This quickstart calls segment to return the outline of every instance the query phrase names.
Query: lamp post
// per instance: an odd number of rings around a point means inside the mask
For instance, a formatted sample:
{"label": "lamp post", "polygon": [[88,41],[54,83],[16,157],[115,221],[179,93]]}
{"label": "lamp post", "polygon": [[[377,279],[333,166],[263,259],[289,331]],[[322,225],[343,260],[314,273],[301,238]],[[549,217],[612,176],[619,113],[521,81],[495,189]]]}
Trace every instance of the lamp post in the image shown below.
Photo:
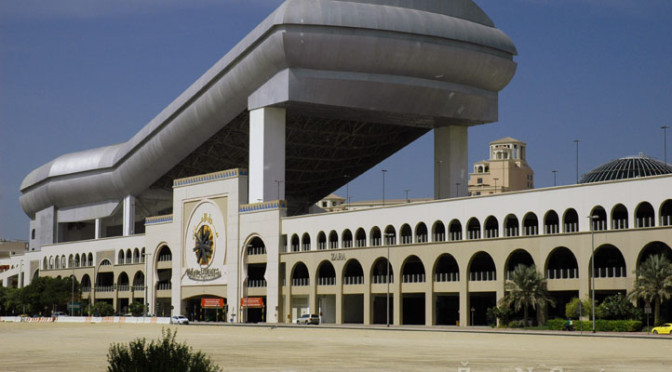
{"label": "lamp post", "polygon": [[556,179],[557,173],[559,171],[555,170],[552,170],[554,181],[554,186],[557,186],[557,177]]}
{"label": "lamp post", "polygon": [[145,304],[145,308],[144,317],[148,316],[150,302],[148,297],[149,267],[148,263],[150,258],[152,255],[152,253],[145,252],[144,256],[145,260],[145,293],[144,300]]}
{"label": "lamp post", "polygon": [[408,197],[408,196],[410,189],[406,189],[404,190],[405,194],[406,202],[409,203],[410,203],[410,201]]}
{"label": "lamp post", "polygon": [[666,130],[670,127],[666,125],[663,126],[661,126],[661,130],[662,128],[664,132],[664,159],[666,165],[667,163],[667,143]]}
{"label": "lamp post", "polygon": [[[389,327],[390,325],[390,268],[390,243],[386,238],[387,252],[387,256],[386,279],[387,287],[386,300],[386,326]],[[395,234],[390,233],[386,233],[383,235],[387,238]]]}
{"label": "lamp post", "polygon": [[592,333],[596,333],[595,318],[595,277],[594,242],[594,221],[599,219],[599,216],[595,215],[590,215],[592,216],[588,216],[590,223],[589,222],[591,233],[591,298],[592,302],[591,306],[592,312]]}
{"label": "lamp post", "polygon": [[350,197],[349,196],[349,186],[350,176],[347,174],[343,177],[346,178],[346,210],[349,210]]}
{"label": "lamp post", "polygon": [[387,169],[383,169],[381,170],[382,174],[382,204],[384,207],[385,203],[385,176],[387,172]]}
{"label": "lamp post", "polygon": [[576,182],[578,185],[579,179],[579,146],[580,140],[576,139],[572,141],[576,144]]}
{"label": "lamp post", "polygon": [[496,195],[497,191],[497,182],[499,179],[500,178],[495,178],[497,177],[493,178],[494,182],[494,192]]}
{"label": "lamp post", "polygon": [[[442,198],[441,189],[441,167],[443,162],[442,160],[438,160],[437,163],[438,164],[437,166],[438,190],[437,199],[441,199]],[[450,184],[449,187],[450,189]]]}

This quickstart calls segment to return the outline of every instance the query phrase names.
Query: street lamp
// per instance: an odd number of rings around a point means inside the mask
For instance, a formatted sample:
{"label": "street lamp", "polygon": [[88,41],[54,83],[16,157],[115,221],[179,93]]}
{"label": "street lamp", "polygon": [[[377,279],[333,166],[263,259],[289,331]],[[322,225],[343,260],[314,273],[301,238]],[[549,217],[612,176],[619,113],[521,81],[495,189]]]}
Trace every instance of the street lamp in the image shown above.
{"label": "street lamp", "polygon": [[144,317],[148,316],[149,306],[148,289],[149,266],[148,264],[149,260],[152,255],[152,253],[145,252],[144,254],[145,262],[145,293],[144,297],[145,307]]}
{"label": "street lamp", "polygon": [[387,256],[386,279],[387,286],[386,301],[386,326],[389,327],[390,325],[390,267],[390,242],[387,238],[394,236],[394,233],[385,233],[384,235],[386,239],[387,251]]}
{"label": "street lamp", "polygon": [[497,177],[493,178],[494,182],[495,182],[494,191],[495,195],[497,192],[497,182],[499,179],[500,178],[495,178]]}
{"label": "street lamp", "polygon": [[666,165],[667,163],[667,143],[666,130],[670,127],[665,125],[660,128],[663,129],[664,133],[664,159]]}
{"label": "street lamp", "polygon": [[592,333],[596,333],[595,318],[595,270],[594,247],[594,221],[598,220],[600,216],[594,215],[588,216],[590,223],[589,222],[591,233],[591,296],[592,302],[591,306],[592,312]]}
{"label": "street lamp", "polygon": [[580,140],[576,139],[572,141],[576,144],[576,182],[578,185],[579,179],[579,144]]}
{"label": "street lamp", "polygon": [[[438,166],[437,165],[438,191],[437,199],[441,199],[442,198],[441,189],[441,166],[443,162],[442,160],[438,160],[437,162]],[[449,187],[450,189],[450,184]]]}
{"label": "street lamp", "polygon": [[405,192],[406,202],[409,203],[410,203],[410,201],[408,197],[408,196],[410,189],[405,189],[404,192]]}
{"label": "street lamp", "polygon": [[346,210],[349,210],[350,197],[349,196],[349,188],[350,176],[348,174],[344,175],[344,179],[345,177],[347,181],[346,184]]}
{"label": "street lamp", "polygon": [[387,172],[387,169],[383,169],[381,170],[382,174],[382,204],[384,207],[385,203],[385,176]]}

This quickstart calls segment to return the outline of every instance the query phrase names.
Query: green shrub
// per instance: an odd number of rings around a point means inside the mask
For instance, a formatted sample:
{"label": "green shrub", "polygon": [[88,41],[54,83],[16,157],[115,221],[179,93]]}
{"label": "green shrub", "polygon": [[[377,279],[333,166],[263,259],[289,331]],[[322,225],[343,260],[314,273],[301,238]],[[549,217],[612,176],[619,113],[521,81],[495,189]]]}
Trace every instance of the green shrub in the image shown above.
{"label": "green shrub", "polygon": [[93,310],[93,315],[95,316],[99,316],[103,317],[106,316],[110,316],[114,314],[114,309],[112,305],[106,302],[101,301],[94,303]]}
{"label": "green shrub", "polygon": [[[596,319],[596,331],[605,332],[638,332],[642,330],[642,322],[638,320],[610,320]],[[561,319],[557,318],[548,321],[546,325],[549,330],[564,330],[564,325],[567,319]],[[589,321],[573,321],[574,330],[577,331],[583,330],[584,331],[592,331],[592,321],[588,320]]]}
{"label": "green shrub", "polygon": [[130,304],[129,309],[131,313],[134,317],[138,317],[143,315],[144,313],[145,307],[143,303],[137,301]]}
{"label": "green shrub", "polygon": [[221,371],[220,367],[213,363],[207,355],[201,352],[193,352],[191,348],[184,343],[180,344],[175,341],[176,333],[168,329],[163,329],[161,339],[147,343],[146,339],[141,338],[131,341],[128,345],[116,344],[111,345],[107,355],[108,363],[108,372],[128,372],[133,371],[154,372],[216,372]]}

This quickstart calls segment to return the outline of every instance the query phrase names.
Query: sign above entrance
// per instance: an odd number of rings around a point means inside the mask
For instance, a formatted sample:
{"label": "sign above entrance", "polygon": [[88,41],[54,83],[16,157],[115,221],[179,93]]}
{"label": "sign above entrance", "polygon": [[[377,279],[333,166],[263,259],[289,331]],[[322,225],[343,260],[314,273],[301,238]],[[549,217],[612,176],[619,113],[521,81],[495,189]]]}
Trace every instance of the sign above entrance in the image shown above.
{"label": "sign above entrance", "polygon": [[224,300],[220,298],[202,298],[201,301],[201,307],[204,308],[223,308],[224,306]]}
{"label": "sign above entrance", "polygon": [[247,297],[245,298],[241,298],[241,307],[259,308],[264,307],[263,298],[261,297]]}
{"label": "sign above entrance", "polygon": [[[196,206],[191,214],[183,236],[184,242],[183,258],[182,285],[189,286],[211,284],[226,284],[228,275],[226,261],[226,225],[220,209],[222,206],[211,200],[203,200]],[[222,204],[224,199],[220,198],[218,203]]]}

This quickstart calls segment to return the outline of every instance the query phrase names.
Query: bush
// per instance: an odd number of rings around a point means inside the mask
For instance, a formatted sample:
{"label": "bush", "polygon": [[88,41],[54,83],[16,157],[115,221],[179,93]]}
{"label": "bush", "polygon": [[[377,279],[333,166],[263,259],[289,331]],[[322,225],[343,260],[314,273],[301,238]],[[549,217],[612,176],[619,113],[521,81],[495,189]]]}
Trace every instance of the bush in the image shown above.
{"label": "bush", "polygon": [[[579,298],[574,297],[570,301],[566,306],[565,311],[565,315],[567,318],[578,319],[579,317],[579,310],[578,306],[579,302]],[[590,298],[587,298],[581,301],[582,306],[581,315],[584,316],[591,316],[592,312],[592,302]],[[595,310],[596,314],[596,318],[602,318],[601,309],[598,302],[598,304]]]}
{"label": "bush", "polygon": [[110,316],[114,314],[114,309],[112,305],[106,302],[100,301],[94,304],[93,308],[93,312],[94,316],[99,316],[103,317],[106,316]]}
{"label": "bush", "polygon": [[[638,332],[642,330],[642,322],[638,320],[610,320],[596,319],[596,331],[605,332]],[[556,318],[548,321],[546,325],[549,330],[564,330],[565,319]],[[577,331],[583,330],[584,331],[592,331],[592,321],[573,321],[574,330]]]}
{"label": "bush", "polygon": [[143,315],[144,313],[145,307],[142,302],[138,302],[137,301],[130,304],[129,309],[131,313],[134,317],[138,317]]}
{"label": "bush", "polygon": [[108,363],[108,372],[147,371],[166,372],[216,372],[221,371],[220,367],[213,363],[207,355],[201,352],[193,352],[191,348],[184,343],[180,344],[175,341],[177,331],[173,332],[169,329],[162,329],[162,338],[147,344],[146,339],[141,338],[131,341],[128,345],[116,344],[111,345],[107,355]]}
{"label": "bush", "polygon": [[608,297],[596,308],[602,319],[614,320],[631,319],[641,319],[641,313],[625,296],[620,293]]}

